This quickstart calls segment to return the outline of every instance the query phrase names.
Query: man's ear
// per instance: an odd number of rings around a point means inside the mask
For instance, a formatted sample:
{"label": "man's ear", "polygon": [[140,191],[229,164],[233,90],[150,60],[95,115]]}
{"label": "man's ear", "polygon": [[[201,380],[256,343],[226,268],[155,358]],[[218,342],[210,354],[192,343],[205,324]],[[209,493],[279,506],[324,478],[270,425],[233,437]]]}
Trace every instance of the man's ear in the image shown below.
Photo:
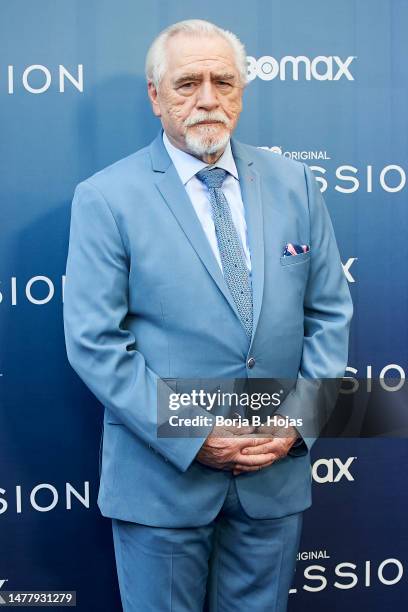
{"label": "man's ear", "polygon": [[158,99],[158,95],[157,90],[153,82],[154,81],[148,81],[148,95],[152,105],[152,109],[155,116],[160,117],[161,117],[160,105],[159,104]]}

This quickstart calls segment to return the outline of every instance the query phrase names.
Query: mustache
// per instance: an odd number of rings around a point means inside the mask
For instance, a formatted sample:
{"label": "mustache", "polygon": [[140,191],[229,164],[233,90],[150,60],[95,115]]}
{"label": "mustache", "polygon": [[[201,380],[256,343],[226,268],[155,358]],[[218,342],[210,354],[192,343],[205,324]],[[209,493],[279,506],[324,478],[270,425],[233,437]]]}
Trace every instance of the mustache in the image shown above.
{"label": "mustache", "polygon": [[184,127],[190,127],[202,122],[209,121],[219,122],[223,123],[227,128],[229,124],[228,118],[222,113],[218,112],[214,112],[212,113],[198,113],[193,117],[189,117],[184,123]]}

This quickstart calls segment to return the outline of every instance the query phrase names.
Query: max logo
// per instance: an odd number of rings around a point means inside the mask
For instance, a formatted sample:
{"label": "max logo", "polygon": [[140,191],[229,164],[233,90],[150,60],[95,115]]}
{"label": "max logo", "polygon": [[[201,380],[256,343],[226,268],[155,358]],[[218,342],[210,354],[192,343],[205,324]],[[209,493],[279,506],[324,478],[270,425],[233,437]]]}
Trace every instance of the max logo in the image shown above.
{"label": "max logo", "polygon": [[338,56],[319,56],[312,58],[305,56],[294,56],[288,55],[280,59],[270,56],[263,56],[258,59],[252,56],[247,56],[248,72],[248,79],[252,80],[258,77],[263,80],[268,81],[272,80],[278,77],[281,80],[291,79],[297,82],[301,77],[308,81],[312,79],[320,81],[337,81],[344,77],[350,81],[355,81],[350,69],[351,64],[356,58],[356,56],[350,56],[343,60]]}
{"label": "max logo", "polygon": [[331,482],[329,483],[338,482],[344,478],[345,478],[349,481],[355,481],[350,471],[350,466],[357,457],[349,457],[344,463],[340,458],[320,459],[314,462],[312,468],[312,476],[314,481],[320,484]]}
{"label": "max logo", "polygon": [[[0,579],[0,589],[1,589],[6,581],[8,581],[8,579]],[[6,604],[6,602],[0,593],[0,605],[2,604]]]}

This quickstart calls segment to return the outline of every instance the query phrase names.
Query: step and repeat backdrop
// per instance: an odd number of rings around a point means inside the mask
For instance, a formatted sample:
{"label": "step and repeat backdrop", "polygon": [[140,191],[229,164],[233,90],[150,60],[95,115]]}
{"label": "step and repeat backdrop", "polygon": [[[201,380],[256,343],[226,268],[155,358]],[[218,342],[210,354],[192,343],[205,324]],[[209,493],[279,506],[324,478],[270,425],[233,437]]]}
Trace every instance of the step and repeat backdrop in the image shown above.
{"label": "step and repeat backdrop", "polygon": [[[0,372],[0,590],[76,590],[78,610],[121,610],[114,561],[110,519],[102,517],[96,504],[99,474],[99,451],[103,409],[70,367],[65,354],[62,313],[71,201],[75,185],[99,169],[151,142],[160,127],[148,104],[144,74],[144,54],[155,35],[168,24],[187,18],[205,18],[235,32],[246,45],[250,82],[244,94],[244,110],[235,136],[242,141],[308,163],[317,177],[332,218],[355,307],[352,329],[348,373],[361,386],[389,376],[404,386],[408,360],[407,200],[408,90],[408,3],[404,0],[252,0],[196,1],[120,0],[3,0],[0,7],[1,199],[0,313],[1,337]],[[314,504],[307,512],[294,582],[289,599],[289,610],[342,611],[403,609],[407,598],[407,440],[384,438],[319,440],[313,449]]]}

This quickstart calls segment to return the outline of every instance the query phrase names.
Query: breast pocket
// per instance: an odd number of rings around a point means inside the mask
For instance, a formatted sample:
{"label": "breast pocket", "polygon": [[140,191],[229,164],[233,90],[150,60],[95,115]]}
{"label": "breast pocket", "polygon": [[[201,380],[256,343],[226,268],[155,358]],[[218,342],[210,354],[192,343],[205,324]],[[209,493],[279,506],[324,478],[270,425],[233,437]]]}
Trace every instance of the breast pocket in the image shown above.
{"label": "breast pocket", "polygon": [[310,249],[308,252],[305,252],[297,254],[298,255],[282,256],[280,258],[280,262],[282,266],[293,266],[307,263],[310,259],[311,251],[310,253]]}

